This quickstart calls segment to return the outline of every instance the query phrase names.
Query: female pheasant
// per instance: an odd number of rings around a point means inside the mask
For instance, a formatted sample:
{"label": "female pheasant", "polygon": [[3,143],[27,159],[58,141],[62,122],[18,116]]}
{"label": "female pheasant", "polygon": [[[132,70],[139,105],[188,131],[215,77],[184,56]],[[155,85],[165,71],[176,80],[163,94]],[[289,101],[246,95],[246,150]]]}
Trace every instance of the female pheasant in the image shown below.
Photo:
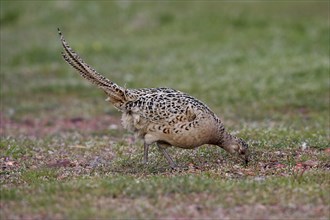
{"label": "female pheasant", "polygon": [[62,53],[64,60],[79,72],[81,76],[95,84],[105,92],[108,97],[106,100],[113,104],[118,110],[122,112],[122,123],[123,127],[138,134],[138,136],[144,140],[144,163],[148,162],[148,150],[150,145],[155,142],[173,169],[176,165],[166,150],[168,147],[173,146],[188,149],[192,149],[205,144],[217,145],[232,154],[238,154],[247,164],[248,160],[248,146],[245,141],[228,133],[220,119],[205,104],[193,97],[180,91],[169,88],[131,89],[124,88],[111,81],[100,74],[82,60],[78,54],[74,52],[65,40],[59,29],[58,30],[64,50]]}

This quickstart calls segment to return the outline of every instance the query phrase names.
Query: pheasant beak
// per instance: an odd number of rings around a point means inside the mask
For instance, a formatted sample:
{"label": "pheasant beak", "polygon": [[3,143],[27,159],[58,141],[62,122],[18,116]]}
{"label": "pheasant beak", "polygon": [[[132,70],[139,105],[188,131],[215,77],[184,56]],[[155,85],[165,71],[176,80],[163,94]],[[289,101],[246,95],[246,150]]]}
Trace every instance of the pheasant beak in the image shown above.
{"label": "pheasant beak", "polygon": [[247,149],[243,150],[245,151],[239,151],[239,156],[242,160],[245,166],[247,166],[249,162],[249,155]]}
{"label": "pheasant beak", "polygon": [[244,165],[247,166],[249,162],[249,158],[248,155],[246,155],[244,161]]}

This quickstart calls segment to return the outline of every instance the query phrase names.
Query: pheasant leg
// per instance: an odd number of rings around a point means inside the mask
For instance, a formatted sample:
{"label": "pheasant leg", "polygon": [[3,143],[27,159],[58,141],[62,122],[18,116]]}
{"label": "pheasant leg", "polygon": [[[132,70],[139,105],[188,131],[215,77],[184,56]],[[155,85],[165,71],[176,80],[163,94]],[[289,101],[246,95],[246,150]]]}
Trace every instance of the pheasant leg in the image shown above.
{"label": "pheasant leg", "polygon": [[177,166],[166,150],[166,147],[164,147],[160,144],[157,143],[158,148],[163,154],[169,163],[171,167],[171,168],[175,169]]}
{"label": "pheasant leg", "polygon": [[148,163],[148,155],[149,145],[145,143],[144,144],[144,156],[143,163],[146,164]]}

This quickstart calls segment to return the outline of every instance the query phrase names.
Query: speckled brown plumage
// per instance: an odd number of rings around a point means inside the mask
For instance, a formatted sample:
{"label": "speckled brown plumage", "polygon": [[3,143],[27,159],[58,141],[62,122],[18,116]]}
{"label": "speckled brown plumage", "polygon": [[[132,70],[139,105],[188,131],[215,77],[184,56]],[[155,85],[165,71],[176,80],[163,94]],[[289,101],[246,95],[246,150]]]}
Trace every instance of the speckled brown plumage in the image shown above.
{"label": "speckled brown plumage", "polygon": [[159,149],[164,155],[172,167],[176,166],[166,150],[167,147],[172,146],[189,149],[195,148],[204,144],[216,145],[233,154],[236,153],[247,162],[248,158],[247,151],[248,145],[241,139],[229,134],[225,129],[223,124],[219,118],[211,111],[209,107],[192,96],[171,88],[129,89],[124,88],[111,81],[98,73],[81,59],[70,47],[64,39],[63,35],[59,32],[64,51],[62,55],[66,62],[68,63],[79,72],[81,76],[95,84],[105,92],[108,96],[107,101],[111,102],[118,110],[122,112],[122,123],[125,128],[136,133],[140,137],[144,140],[144,162],[148,162],[148,150],[150,145],[156,143]]}

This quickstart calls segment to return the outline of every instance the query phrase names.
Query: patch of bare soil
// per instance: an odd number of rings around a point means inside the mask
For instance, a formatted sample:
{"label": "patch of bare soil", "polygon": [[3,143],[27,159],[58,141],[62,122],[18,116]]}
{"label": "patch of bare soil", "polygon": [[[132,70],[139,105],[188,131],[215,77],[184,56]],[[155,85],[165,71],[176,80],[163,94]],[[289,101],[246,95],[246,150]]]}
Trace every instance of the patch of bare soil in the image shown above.
{"label": "patch of bare soil", "polygon": [[231,209],[224,209],[220,208],[213,212],[214,216],[221,216],[222,218],[237,219],[242,219],[242,216],[244,216],[243,219],[321,219],[328,214],[328,210],[326,206],[322,205],[293,205],[289,206],[279,205],[273,205],[271,206],[267,205],[257,204],[252,206],[250,205],[238,206]]}
{"label": "patch of bare soil", "polygon": [[38,118],[26,117],[20,120],[14,120],[6,117],[0,113],[0,136],[12,136],[21,135],[41,137],[44,136],[57,134],[61,132],[73,131],[77,131],[83,133],[88,133],[110,129],[121,129],[120,120],[119,118],[108,115],[97,116],[92,118],[77,117],[71,118],[50,118],[42,119]]}

